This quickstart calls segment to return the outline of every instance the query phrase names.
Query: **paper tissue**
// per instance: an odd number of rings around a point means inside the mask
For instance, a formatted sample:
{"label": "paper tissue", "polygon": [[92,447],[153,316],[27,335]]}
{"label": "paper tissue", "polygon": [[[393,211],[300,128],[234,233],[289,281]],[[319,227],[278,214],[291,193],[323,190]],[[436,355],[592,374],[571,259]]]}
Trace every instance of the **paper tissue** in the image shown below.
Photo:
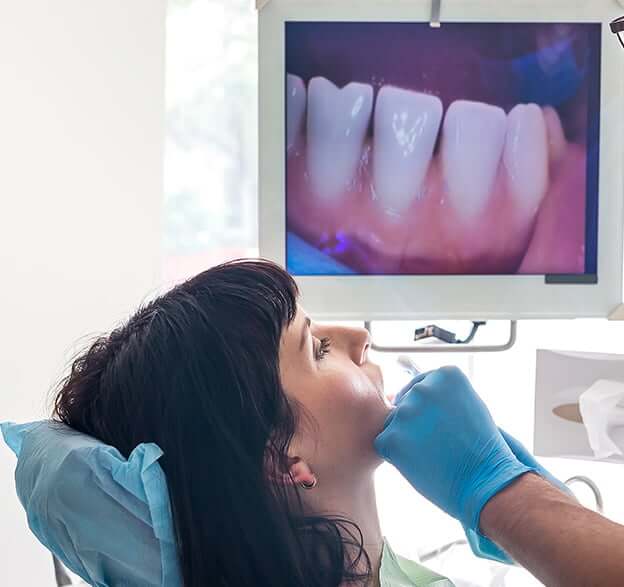
{"label": "paper tissue", "polygon": [[617,455],[624,455],[624,382],[604,379],[599,379],[579,396],[579,408],[583,423],[587,432],[589,443],[596,457],[602,459]]}
{"label": "paper tissue", "polygon": [[[624,355],[546,350],[539,350],[537,354],[535,402],[534,452],[538,457],[559,457],[616,463],[624,463]],[[581,396],[584,396],[583,409],[585,413],[581,412]]]}

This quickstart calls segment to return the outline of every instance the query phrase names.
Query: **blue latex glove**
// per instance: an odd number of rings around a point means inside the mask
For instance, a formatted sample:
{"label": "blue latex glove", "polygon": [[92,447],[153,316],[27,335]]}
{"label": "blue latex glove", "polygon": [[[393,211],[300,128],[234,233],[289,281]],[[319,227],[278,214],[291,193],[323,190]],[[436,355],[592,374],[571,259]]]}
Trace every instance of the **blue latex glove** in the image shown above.
{"label": "blue latex glove", "polygon": [[[556,478],[538,462],[535,458],[518,440],[501,428],[498,429],[507,444],[518,460],[525,465],[535,469],[535,472],[539,474],[557,488],[571,497],[576,499],[575,495],[566,485]],[[399,404],[403,398],[411,389],[415,385],[434,372],[430,371],[421,373],[415,377],[406,385],[401,390],[396,396],[393,401],[395,405]]]}
{"label": "blue latex glove", "polygon": [[[537,467],[532,463],[526,464],[519,460],[500,433],[486,407],[462,372],[454,367],[446,367],[416,377],[407,391],[403,390],[397,397],[397,406],[387,419],[383,430],[375,441],[375,448],[380,455],[395,466],[418,492],[462,523],[473,548],[479,541],[488,540],[479,533],[479,520],[482,509],[489,500],[521,475],[532,471],[537,472]],[[479,552],[480,556],[511,562],[497,547],[495,553]]]}
{"label": "blue latex glove", "polygon": [[531,453],[516,439],[504,430],[499,428],[501,434],[516,457],[524,464],[535,469],[536,472],[553,485],[560,490],[576,500],[574,493],[563,483],[555,477],[539,463]]}

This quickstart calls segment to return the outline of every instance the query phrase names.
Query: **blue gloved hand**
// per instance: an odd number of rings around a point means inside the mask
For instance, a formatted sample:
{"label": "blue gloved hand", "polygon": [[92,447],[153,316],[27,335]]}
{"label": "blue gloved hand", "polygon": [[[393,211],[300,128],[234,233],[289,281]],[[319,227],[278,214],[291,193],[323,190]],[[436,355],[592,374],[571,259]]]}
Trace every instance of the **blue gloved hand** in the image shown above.
{"label": "blue gloved hand", "polygon": [[539,463],[531,453],[516,439],[504,430],[499,428],[501,434],[516,457],[524,464],[535,469],[535,471],[554,486],[576,500],[576,497],[569,487],[555,477]]}
{"label": "blue gloved hand", "polygon": [[473,541],[482,536],[479,531],[479,520],[481,511],[489,499],[525,473],[538,470],[533,463],[525,464],[518,459],[499,431],[486,407],[462,372],[454,367],[445,367],[436,371],[420,375],[412,381],[408,391],[404,391],[396,399],[397,406],[387,419],[383,430],[374,443],[378,453],[397,468],[416,490],[446,512],[460,521]]}

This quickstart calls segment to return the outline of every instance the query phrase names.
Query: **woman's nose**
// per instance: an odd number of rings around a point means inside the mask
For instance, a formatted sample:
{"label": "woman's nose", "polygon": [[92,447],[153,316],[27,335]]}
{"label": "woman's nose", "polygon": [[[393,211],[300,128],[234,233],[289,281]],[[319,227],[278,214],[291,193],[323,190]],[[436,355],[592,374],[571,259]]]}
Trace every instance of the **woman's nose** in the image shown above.
{"label": "woman's nose", "polygon": [[370,334],[367,329],[363,328],[340,326],[329,327],[327,330],[320,330],[316,332],[316,336],[321,337],[326,335],[330,337],[332,341],[332,347],[339,349],[344,353],[346,353],[353,362],[358,365],[364,364],[367,360],[368,356],[368,352],[371,346],[371,341]]}
{"label": "woman's nose", "polygon": [[353,329],[352,358],[358,365],[363,365],[366,361],[371,344],[370,333],[365,328],[356,328],[358,329]]}
{"label": "woman's nose", "polygon": [[366,362],[368,355],[368,351],[370,347],[370,342],[367,342],[364,347],[361,356],[360,365],[364,364]]}

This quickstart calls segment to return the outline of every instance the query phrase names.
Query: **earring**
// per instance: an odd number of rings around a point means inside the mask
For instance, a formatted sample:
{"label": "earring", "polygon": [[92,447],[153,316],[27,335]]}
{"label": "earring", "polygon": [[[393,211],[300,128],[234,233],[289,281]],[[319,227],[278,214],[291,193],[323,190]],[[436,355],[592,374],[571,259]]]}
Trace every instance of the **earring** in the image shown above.
{"label": "earring", "polygon": [[307,483],[303,481],[299,483],[300,487],[306,490],[310,490],[317,486],[318,481],[316,477],[315,476],[313,480],[311,483]]}

